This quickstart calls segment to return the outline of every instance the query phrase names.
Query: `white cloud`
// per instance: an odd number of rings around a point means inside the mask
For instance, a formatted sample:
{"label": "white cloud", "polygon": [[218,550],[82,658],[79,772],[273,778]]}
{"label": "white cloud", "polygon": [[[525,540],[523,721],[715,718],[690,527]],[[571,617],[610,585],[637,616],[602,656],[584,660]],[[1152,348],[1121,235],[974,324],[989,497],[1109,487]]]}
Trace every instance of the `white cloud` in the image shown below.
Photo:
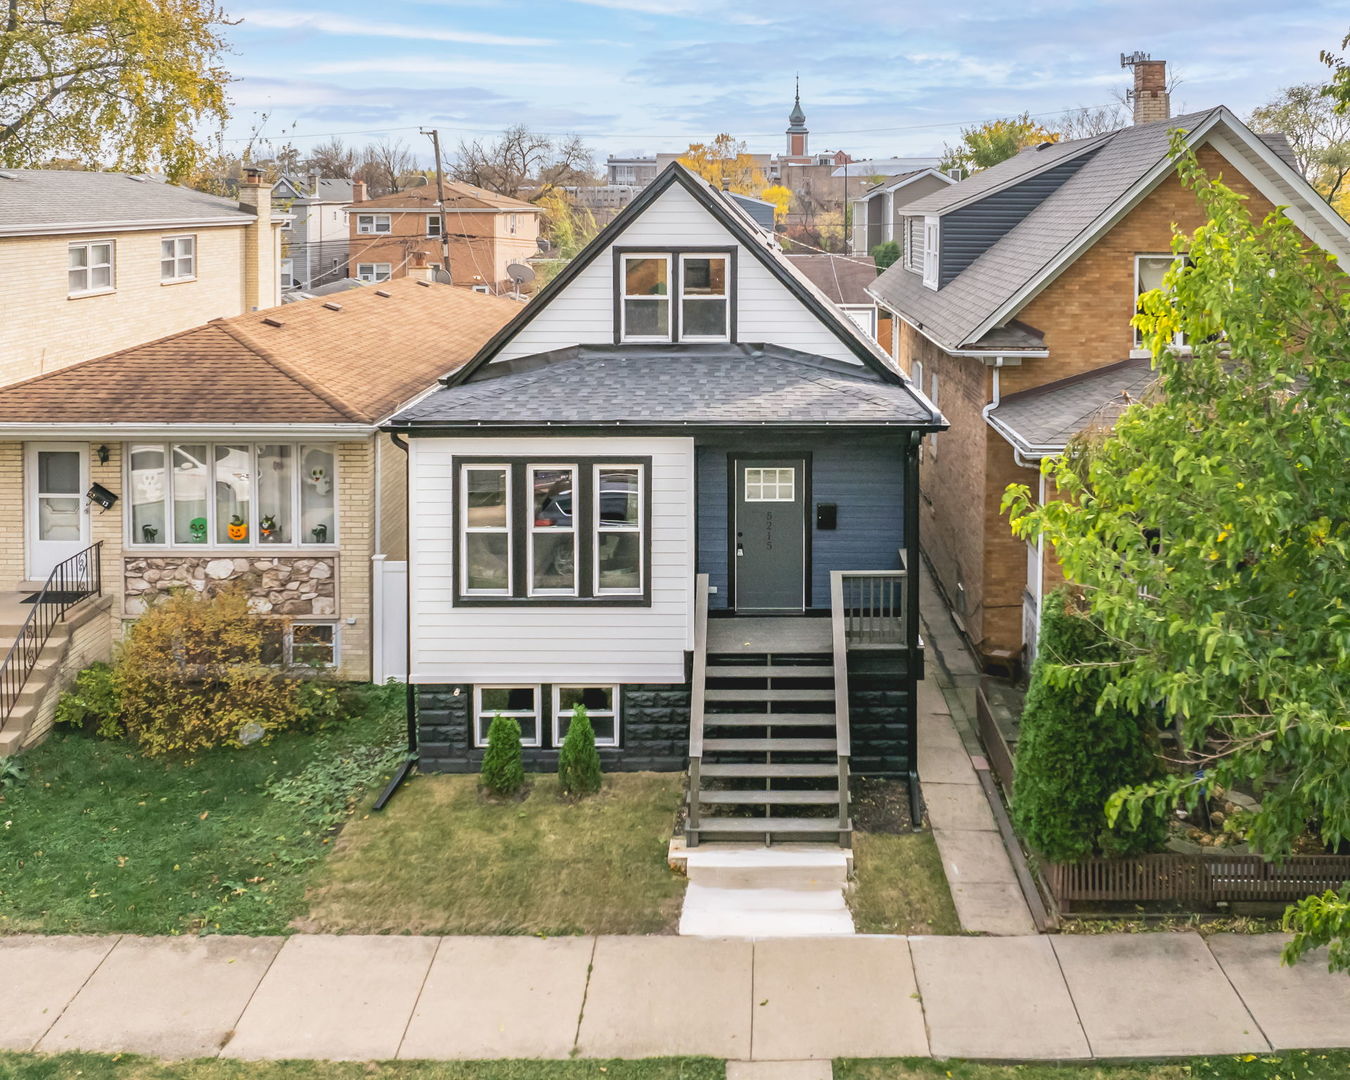
{"label": "white cloud", "polygon": [[452,42],[479,45],[522,47],[555,45],[552,39],[509,36],[393,23],[353,19],[342,16],[279,10],[252,10],[240,14],[244,27],[254,26],[275,29],[305,29],[333,35],[381,37]]}
{"label": "white cloud", "polygon": [[703,19],[749,26],[768,26],[774,23],[773,19],[744,12],[728,11],[725,5],[717,2],[706,3],[701,0],[574,0],[574,2],[592,6],[633,12],[648,15]]}

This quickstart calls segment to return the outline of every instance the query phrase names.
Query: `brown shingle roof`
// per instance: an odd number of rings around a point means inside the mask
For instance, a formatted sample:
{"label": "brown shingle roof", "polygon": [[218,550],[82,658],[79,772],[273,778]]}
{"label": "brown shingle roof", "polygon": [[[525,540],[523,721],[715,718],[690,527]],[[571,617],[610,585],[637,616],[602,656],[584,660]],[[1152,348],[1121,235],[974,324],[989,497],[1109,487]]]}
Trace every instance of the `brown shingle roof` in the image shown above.
{"label": "brown shingle roof", "polygon": [[[529,203],[502,195],[467,183],[456,181],[445,181],[443,187],[446,209],[494,209],[515,212],[540,211],[539,207]],[[368,207],[381,208],[433,208],[436,202],[435,184],[426,184],[350,205],[363,211]]]}
{"label": "brown shingle roof", "polygon": [[0,423],[103,424],[275,424],[374,423],[468,361],[491,336],[522,309],[517,302],[449,285],[425,284],[406,278],[345,292],[335,299],[319,298],[221,320],[0,389]]}

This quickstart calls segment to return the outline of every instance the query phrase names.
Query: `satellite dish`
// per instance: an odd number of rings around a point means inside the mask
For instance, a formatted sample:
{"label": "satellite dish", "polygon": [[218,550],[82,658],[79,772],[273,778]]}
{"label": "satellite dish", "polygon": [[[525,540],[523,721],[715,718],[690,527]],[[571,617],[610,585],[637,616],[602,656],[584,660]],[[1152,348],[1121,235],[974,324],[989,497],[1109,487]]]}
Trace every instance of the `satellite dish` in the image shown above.
{"label": "satellite dish", "polygon": [[450,272],[442,267],[434,270],[434,278],[438,283],[449,284],[453,284]]}
{"label": "satellite dish", "polygon": [[518,285],[530,282],[536,277],[535,273],[533,269],[527,265],[520,263],[510,263],[506,268],[508,274],[513,281]]}

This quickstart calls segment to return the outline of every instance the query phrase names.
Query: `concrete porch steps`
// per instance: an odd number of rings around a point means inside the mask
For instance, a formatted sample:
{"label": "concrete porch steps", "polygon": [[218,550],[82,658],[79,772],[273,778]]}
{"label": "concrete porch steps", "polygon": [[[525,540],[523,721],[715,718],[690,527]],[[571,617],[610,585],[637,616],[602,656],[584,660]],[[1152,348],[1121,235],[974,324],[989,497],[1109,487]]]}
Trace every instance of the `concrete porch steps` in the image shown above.
{"label": "concrete porch steps", "polygon": [[844,896],[851,854],[834,846],[802,845],[769,848],[729,845],[712,849],[688,851],[686,866],[689,880],[678,933],[689,936],[748,937],[842,936],[856,932]]}

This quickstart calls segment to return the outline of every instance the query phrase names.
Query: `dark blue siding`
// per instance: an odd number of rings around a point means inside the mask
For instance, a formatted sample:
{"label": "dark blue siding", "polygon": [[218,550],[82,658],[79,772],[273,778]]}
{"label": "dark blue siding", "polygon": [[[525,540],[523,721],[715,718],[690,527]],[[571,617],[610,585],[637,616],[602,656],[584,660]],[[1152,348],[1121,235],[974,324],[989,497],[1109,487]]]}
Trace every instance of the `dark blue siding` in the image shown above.
{"label": "dark blue siding", "polygon": [[728,542],[728,495],[727,454],[724,448],[700,446],[696,448],[697,542],[696,571],[710,575],[710,584],[716,591],[709,598],[710,610],[725,610],[728,606],[727,546]]}

